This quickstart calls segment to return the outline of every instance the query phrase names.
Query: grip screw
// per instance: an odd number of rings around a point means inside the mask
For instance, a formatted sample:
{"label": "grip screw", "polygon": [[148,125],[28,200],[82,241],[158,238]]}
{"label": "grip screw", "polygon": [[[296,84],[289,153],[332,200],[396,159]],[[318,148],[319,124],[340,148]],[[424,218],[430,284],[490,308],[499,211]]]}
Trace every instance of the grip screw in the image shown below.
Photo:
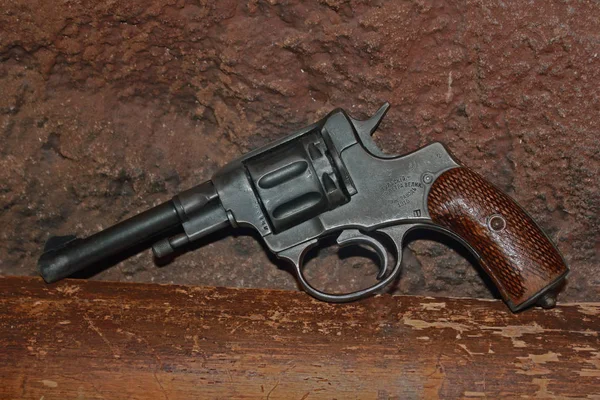
{"label": "grip screw", "polygon": [[494,231],[502,231],[506,226],[506,221],[501,215],[497,214],[493,215],[488,218],[488,227]]}
{"label": "grip screw", "polygon": [[433,175],[429,174],[430,173],[426,173],[422,175],[422,180],[425,184],[429,184],[433,182]]}

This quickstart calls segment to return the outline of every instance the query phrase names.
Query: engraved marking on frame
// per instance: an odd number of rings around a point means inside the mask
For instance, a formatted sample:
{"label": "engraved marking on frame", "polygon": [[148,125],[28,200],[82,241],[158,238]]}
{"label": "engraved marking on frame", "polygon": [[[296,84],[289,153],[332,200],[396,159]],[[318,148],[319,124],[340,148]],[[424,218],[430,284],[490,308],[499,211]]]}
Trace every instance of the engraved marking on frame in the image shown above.
{"label": "engraved marking on frame", "polygon": [[413,177],[403,175],[395,178],[387,182],[382,188],[382,192],[392,197],[392,201],[397,207],[401,208],[411,203],[411,199],[416,193],[423,192],[425,188],[425,185],[417,179]]}

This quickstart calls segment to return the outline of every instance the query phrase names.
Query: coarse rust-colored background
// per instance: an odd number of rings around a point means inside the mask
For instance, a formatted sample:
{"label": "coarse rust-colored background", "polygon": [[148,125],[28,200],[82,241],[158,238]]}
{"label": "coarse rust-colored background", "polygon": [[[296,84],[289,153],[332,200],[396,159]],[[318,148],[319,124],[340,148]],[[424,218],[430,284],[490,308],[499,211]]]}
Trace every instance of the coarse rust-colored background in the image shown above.
{"label": "coarse rust-colored background", "polygon": [[[517,199],[534,217],[557,244],[572,269],[562,300],[600,300],[598,187],[599,159],[600,3],[592,1],[379,1],[263,2],[159,0],[114,1],[0,0],[0,225],[0,274],[32,275],[43,244],[50,235],[74,233],[85,236],[154,205],[206,179],[226,161],[318,119],[335,107],[344,107],[357,117],[365,117],[387,100],[393,105],[375,138],[388,153],[406,153],[435,140],[444,141],[457,157]],[[161,267],[153,265],[150,252],[143,252],[93,277],[103,279],[296,289],[296,282],[282,264],[275,265],[252,236],[222,237]],[[455,246],[421,234],[404,252],[405,273],[394,290],[401,293],[485,297],[493,295],[479,273]],[[310,262],[309,273],[329,289],[343,289],[372,279],[375,269],[367,258],[339,258],[334,248],[326,248]]]}

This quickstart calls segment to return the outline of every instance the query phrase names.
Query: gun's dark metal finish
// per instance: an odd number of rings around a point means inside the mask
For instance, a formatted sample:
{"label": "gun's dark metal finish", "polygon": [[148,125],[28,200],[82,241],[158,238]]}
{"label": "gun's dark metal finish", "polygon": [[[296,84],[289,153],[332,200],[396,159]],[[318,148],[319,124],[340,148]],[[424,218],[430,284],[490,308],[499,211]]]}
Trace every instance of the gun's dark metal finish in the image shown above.
{"label": "gun's dark metal finish", "polygon": [[[461,166],[440,143],[434,143],[404,156],[387,156],[376,145],[371,136],[388,110],[387,102],[367,121],[357,121],[340,109],[335,110],[320,121],[267,146],[249,153],[225,166],[208,181],[178,195],[169,201],[86,239],[50,241],[39,262],[40,271],[46,282],[53,282],[139,243],[154,240],[153,251],[156,257],[164,257],[177,249],[210,233],[227,227],[246,226],[258,231],[269,249],[278,256],[293,263],[300,283],[307,292],[321,300],[339,302],[355,300],[379,290],[396,279],[400,271],[403,238],[411,230],[417,228],[435,229],[454,236],[478,256],[472,245],[446,227],[433,223],[428,206],[428,195],[433,184],[444,172]],[[303,257],[322,237],[338,233],[337,243],[343,245],[363,244],[373,249],[381,261],[379,282],[370,288],[347,294],[332,294],[321,292],[309,284],[303,274]],[[517,310],[541,297],[547,305],[551,290],[567,273],[566,265],[558,278],[552,274],[552,282],[544,282],[534,296],[515,304],[512,298],[505,297],[511,309]],[[506,222],[500,214],[490,234],[497,235],[499,223]],[[393,246],[385,246],[379,238],[380,234],[388,237]],[[396,256],[393,265],[389,265],[388,249]],[[490,241],[504,238],[489,236]],[[495,278],[494,271],[487,271]]]}

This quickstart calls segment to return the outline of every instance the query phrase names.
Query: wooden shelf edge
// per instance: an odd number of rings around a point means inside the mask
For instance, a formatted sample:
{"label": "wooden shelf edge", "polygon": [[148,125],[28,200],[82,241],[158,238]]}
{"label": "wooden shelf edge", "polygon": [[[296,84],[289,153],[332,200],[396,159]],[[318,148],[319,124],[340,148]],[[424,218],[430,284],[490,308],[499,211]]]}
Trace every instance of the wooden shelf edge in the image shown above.
{"label": "wooden shelf edge", "polygon": [[379,399],[394,398],[563,397],[594,398],[600,395],[600,303],[563,304],[552,310],[531,309],[515,315],[499,300],[380,295],[352,304],[326,304],[299,292],[272,290],[209,288],[186,286],[68,280],[51,286],[34,277],[0,277],[0,346],[4,353],[0,360],[0,398],[60,399],[65,398],[254,398],[285,399],[342,398]]}

